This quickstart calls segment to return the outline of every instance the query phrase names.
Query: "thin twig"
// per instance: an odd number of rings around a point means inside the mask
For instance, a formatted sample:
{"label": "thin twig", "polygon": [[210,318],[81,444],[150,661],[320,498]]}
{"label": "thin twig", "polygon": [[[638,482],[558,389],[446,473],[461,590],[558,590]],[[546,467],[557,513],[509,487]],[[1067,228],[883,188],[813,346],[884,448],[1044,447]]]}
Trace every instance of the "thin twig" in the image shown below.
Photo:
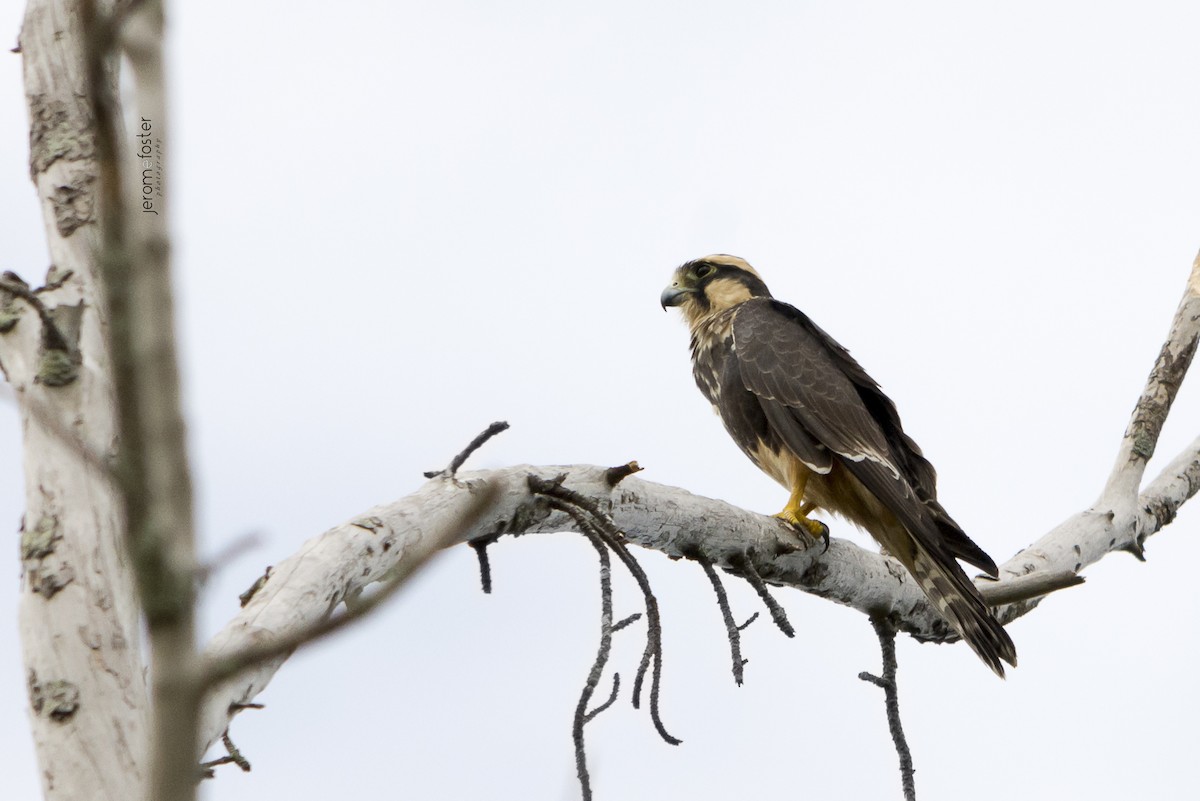
{"label": "thin twig", "polygon": [[744,679],[744,666],[749,661],[742,657],[740,642],[740,628],[735,621],[730,606],[727,594],[718,574],[711,561],[702,557],[695,557],[710,581],[717,596],[717,601],[726,629],[731,651],[732,670],[735,681],[738,686],[742,686]]}
{"label": "thin twig", "polygon": [[245,772],[251,772],[251,765],[248,761],[235,746],[227,730],[222,735],[222,741],[227,751],[227,755],[213,760],[201,762],[201,778],[208,779],[215,777],[214,767],[226,764],[235,764]]}
{"label": "thin twig", "polygon": [[246,710],[261,710],[265,708],[265,705],[260,703],[234,703],[229,705],[229,710],[231,714]]}
{"label": "thin twig", "polygon": [[[666,731],[659,710],[659,693],[662,663],[661,627],[656,598],[650,589],[647,577],[641,567],[618,539],[620,532],[606,529],[604,521],[573,504],[552,495],[548,500],[550,506],[571,515],[582,530],[589,530],[596,534],[628,568],[642,590],[647,612],[647,641],[636,677],[633,693],[633,706],[640,709],[640,693],[647,669],[651,669],[650,713],[653,724],[663,740],[675,746],[683,742]],[[546,481],[552,488],[563,489],[560,485]]]}
{"label": "thin twig", "polygon": [[43,329],[43,343],[46,348],[71,353],[73,349],[69,341],[57,324],[49,310],[38,295],[38,290],[32,290],[12,272],[6,272],[0,278],[0,291],[6,292],[27,302],[37,313],[42,323]]}
{"label": "thin twig", "polygon": [[[599,648],[579,698],[573,720],[572,734],[575,751],[577,772],[584,801],[589,801],[592,797],[589,773],[587,769],[583,728],[589,720],[609,705],[603,705],[592,715],[588,714],[587,707],[602,674],[611,652],[613,615],[611,569],[609,553],[603,538],[588,525],[581,523],[581,530],[596,550],[600,561],[601,617],[601,634]],[[610,702],[615,699],[616,685]]]}
{"label": "thin twig", "polygon": [[225,746],[230,757],[235,764],[245,772],[251,772],[251,766],[249,762],[234,745],[227,730],[222,737],[222,741]]}
{"label": "thin twig", "polygon": [[263,574],[245,591],[238,596],[241,608],[244,608],[253,598],[262,587],[266,585],[272,574],[273,567],[269,565],[265,569]]}
{"label": "thin twig", "polygon": [[[653,724],[664,741],[677,746],[682,741],[667,732],[659,714],[659,697],[662,669],[661,623],[656,599],[650,586],[648,576],[623,544],[625,536],[615,525],[610,516],[589,499],[565,487],[558,481],[549,481],[530,474],[528,481],[531,490],[548,497],[551,506],[567,512],[581,525],[591,524],[633,576],[643,594],[647,616],[647,642],[635,681],[632,697],[634,708],[640,708],[640,694],[647,668],[651,673],[650,711]],[[585,518],[580,511],[588,513]]]}
{"label": "thin twig", "polygon": [[642,618],[642,613],[635,613],[630,615],[613,625],[613,631],[614,633],[621,630]]}
{"label": "thin twig", "polygon": [[65,285],[68,280],[74,276],[74,271],[68,269],[61,275],[49,281],[42,286],[32,290],[35,295],[41,293],[54,291]]}
{"label": "thin twig", "polygon": [[615,540],[624,541],[625,535],[617,527],[613,518],[593,500],[564,486],[561,482],[566,478],[564,473],[552,482],[533,475],[529,476],[530,487],[536,493],[546,495],[566,501],[582,509],[602,525],[603,530],[610,534]]}
{"label": "thin twig", "polygon": [[795,631],[787,617],[786,612],[771,594],[765,582],[757,571],[749,555],[744,554],[740,556],[731,558],[731,564],[738,569],[755,590],[762,600],[770,613],[777,627],[788,637],[795,637]]}
{"label": "thin twig", "polygon": [[457,471],[468,458],[473,453],[494,436],[506,430],[510,427],[508,423],[503,421],[498,421],[493,423],[469,443],[463,451],[458,454],[444,470],[430,471],[423,472],[424,477],[430,479],[440,476],[454,477]]}
{"label": "thin twig", "polygon": [[746,621],[736,627],[738,631],[743,631],[756,620],[759,616],[759,612],[754,612]]}
{"label": "thin twig", "polygon": [[912,755],[902,728],[898,702],[898,696],[896,680],[897,664],[895,645],[895,629],[882,618],[872,617],[871,622],[879,640],[882,654],[883,674],[879,677],[864,671],[859,674],[859,678],[883,689],[885,693],[885,704],[889,728],[899,759],[903,794],[906,801],[915,801],[916,797]]}
{"label": "thin twig", "polygon": [[492,590],[492,581],[490,563],[487,548],[498,540],[499,534],[469,540],[468,545],[475,551],[479,566],[481,586],[483,593],[490,594]]}
{"label": "thin twig", "polygon": [[590,712],[585,715],[583,722],[585,723],[589,722],[601,713],[611,707],[618,697],[620,684],[620,677],[618,673],[613,673],[613,686],[608,699]]}
{"label": "thin twig", "polygon": [[[615,703],[619,693],[620,676],[614,673],[612,689],[608,699],[589,712],[588,707],[611,654],[613,634],[642,617],[638,612],[613,624],[613,595],[610,553],[611,541],[586,511],[552,496],[548,501],[551,506],[572,516],[581,531],[597,552],[600,564],[601,617],[600,640],[596,656],[579,697],[573,718],[572,733],[578,777],[584,801],[590,801],[592,795],[590,775],[587,767],[584,726]],[[497,539],[496,535],[469,541],[480,556],[481,578],[486,593],[490,591],[490,571],[486,557],[486,547]]]}

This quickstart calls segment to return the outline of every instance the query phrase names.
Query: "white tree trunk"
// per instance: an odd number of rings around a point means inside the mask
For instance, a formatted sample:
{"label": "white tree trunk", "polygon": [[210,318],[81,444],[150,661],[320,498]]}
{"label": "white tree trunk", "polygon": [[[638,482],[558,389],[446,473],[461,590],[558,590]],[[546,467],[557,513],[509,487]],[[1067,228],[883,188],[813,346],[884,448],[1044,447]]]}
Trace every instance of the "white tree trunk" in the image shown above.
{"label": "white tree trunk", "polygon": [[133,799],[143,786],[147,700],[137,604],[131,568],[119,539],[123,530],[115,491],[97,454],[109,454],[114,441],[115,421],[101,313],[93,273],[95,162],[86,98],[79,19],[60,2],[31,1],[20,37],[31,126],[31,172],[43,207],[53,268],[48,281],[73,273],[60,287],[36,295],[71,345],[71,353],[48,346],[45,324],[31,302],[0,290],[0,318],[6,309],[12,328],[0,336],[0,364],[18,399],[23,429],[26,502],[21,541],[23,572],[18,617],[30,694],[31,724],[46,799]]}
{"label": "white tree trunk", "polygon": [[[21,37],[31,124],[31,170],[43,207],[54,266],[45,291],[32,291],[6,276],[0,284],[0,366],[18,397],[24,433],[27,504],[21,539],[23,565],[20,626],[29,683],[32,724],[46,799],[135,799],[149,788],[147,686],[139,647],[139,609],[117,492],[108,467],[118,428],[99,280],[94,269],[97,168],[81,27],[71,4],[31,0]],[[631,476],[614,485],[605,467],[579,466],[519,467],[433,479],[416,493],[373,510],[314,539],[274,570],[206,649],[200,668],[191,671],[190,610],[158,653],[175,656],[176,670],[161,671],[157,707],[219,676],[223,679],[206,697],[199,723],[202,748],[217,740],[237,708],[263,690],[287,654],[235,671],[253,649],[311,629],[346,601],[353,603],[366,587],[407,569],[443,545],[495,536],[574,529],[574,522],[529,488],[530,475],[549,481],[562,474],[567,486],[609,512],[631,542],[683,559],[703,558],[736,573],[745,559],[769,583],[797,588],[881,617],[921,640],[949,640],[955,636],[895,560],[836,539],[826,552],[773,519]],[[1115,469],[1099,501],[1002,565],[1000,581],[980,581],[980,589],[1008,621],[1033,609],[1039,598],[1115,549],[1140,553],[1142,541],[1165,525],[1200,486],[1200,439],[1187,448],[1142,492],[1142,477],[1179,382],[1195,350],[1200,320],[1200,266],[1195,266],[1177,319],[1122,443]],[[167,402],[157,460],[150,472],[154,481],[187,485],[180,422]],[[191,739],[171,737],[173,727],[191,727],[194,704],[179,702],[180,717],[160,722],[155,742],[175,739],[168,779],[192,793]],[[191,540],[167,541],[186,529],[190,503],[181,503],[158,537],[170,569],[190,587]],[[167,291],[164,245],[149,235],[137,240],[139,266],[161,258],[154,288]],[[158,485],[155,496],[187,495],[186,490]],[[146,331],[138,342],[152,351],[159,341]],[[161,88],[160,74],[147,86]]]}

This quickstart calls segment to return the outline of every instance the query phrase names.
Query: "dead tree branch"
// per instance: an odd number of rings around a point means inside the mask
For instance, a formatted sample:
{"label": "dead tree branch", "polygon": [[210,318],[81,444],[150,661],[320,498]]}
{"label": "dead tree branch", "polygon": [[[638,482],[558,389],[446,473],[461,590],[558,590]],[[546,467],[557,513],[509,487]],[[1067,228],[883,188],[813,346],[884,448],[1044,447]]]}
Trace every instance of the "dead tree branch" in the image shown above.
{"label": "dead tree branch", "polygon": [[[1097,501],[1091,507],[1075,515],[1000,566],[1000,583],[1033,573],[1077,573],[1113,551],[1126,551],[1142,559],[1145,540],[1170,522],[1178,508],[1200,489],[1200,439],[1191,443],[1163,471],[1140,497],[1139,492],[1149,458],[1154,454],[1163,425],[1200,341],[1200,255],[1192,266],[1181,303],[1174,316],[1166,339],[1134,408],[1130,423],[1119,445],[1116,463]],[[1034,609],[1042,599],[1037,597],[997,608],[997,618],[1006,623]]]}
{"label": "dead tree branch", "polygon": [[459,541],[461,530],[472,527],[496,497],[494,493],[486,483],[474,495],[472,504],[466,509],[460,521],[437,536],[430,538],[408,552],[403,560],[392,567],[379,589],[367,598],[351,601],[351,595],[339,596],[328,609],[330,613],[344,599],[348,608],[344,613],[322,617],[304,627],[292,631],[285,635],[256,643],[240,650],[207,660],[199,671],[195,679],[202,691],[227,680],[251,667],[289,655],[299,647],[312,643],[344,628],[368,615],[395,594],[413,574],[446,545]]}
{"label": "dead tree branch", "polygon": [[492,580],[490,562],[487,548],[496,542],[499,537],[484,537],[473,540],[468,543],[476,554],[479,566],[481,589],[486,594],[490,594],[492,589]]}
{"label": "dead tree branch", "polygon": [[624,546],[625,534],[617,528],[612,518],[590,499],[563,486],[561,476],[550,482],[532,474],[528,479],[529,487],[535,494],[547,496],[551,499],[550,507],[568,513],[578,524],[588,526],[623,563],[636,581],[644,597],[647,619],[647,641],[635,680],[632,697],[634,707],[639,708],[641,690],[647,670],[651,672],[650,706],[651,719],[661,738],[669,744],[679,745],[682,741],[668,733],[661,719],[659,705],[662,669],[662,631],[657,601],[644,570]]}
{"label": "dead tree branch", "polygon": [[795,629],[790,623],[785,611],[772,594],[756,568],[748,553],[737,557],[734,563],[738,573],[754,588],[768,610],[775,624],[789,638],[795,637]]}
{"label": "dead tree branch", "polygon": [[41,291],[47,290],[46,286],[39,290],[32,290],[12,272],[6,272],[0,276],[0,292],[6,293],[27,303],[34,309],[41,321],[44,346],[48,350],[56,350],[68,353],[74,349],[70,338],[61,330],[50,309],[39,296]]}
{"label": "dead tree branch", "polygon": [[721,613],[730,646],[733,676],[736,684],[740,687],[744,681],[744,667],[748,660],[742,657],[740,638],[740,632],[743,627],[737,625],[732,613],[727,594],[722,583],[719,575],[711,562],[704,558],[698,556],[694,558],[701,566],[713,587],[717,597],[718,607]]}
{"label": "dead tree branch", "polygon": [[[945,640],[951,633],[912,581],[890,569],[888,558],[834,537],[827,553],[819,554],[819,548],[791,551],[791,533],[777,519],[630,476],[614,489],[607,484],[605,467],[579,465],[542,467],[522,466],[458,475],[455,481],[440,476],[399,501],[373,508],[306,543],[297,553],[274,566],[271,574],[236,617],[209,643],[205,655],[216,663],[249,642],[267,640],[327,616],[327,605],[315,602],[332,588],[353,593],[389,574],[400,556],[452,526],[485,485],[494,487],[495,500],[472,525],[458,531],[454,541],[461,542],[507,534],[577,530],[578,525],[569,514],[553,509],[529,489],[530,473],[551,484],[563,474],[575,496],[589,499],[595,507],[612,503],[611,519],[629,542],[683,558],[702,549],[717,567],[737,570],[750,542],[754,554],[782,553],[762,563],[770,568],[770,583],[801,589],[868,612],[894,614],[905,630],[924,639]],[[247,703],[265,688],[283,660],[279,657],[256,665],[211,692],[203,707],[202,744],[212,744],[227,726],[230,703]],[[1005,586],[1002,581],[988,583],[993,589]]]}
{"label": "dead tree branch", "polygon": [[244,772],[251,772],[251,765],[236,747],[227,731],[222,736],[222,741],[228,752],[225,756],[201,763],[201,778],[213,778],[215,774],[214,767],[226,764],[235,764]]}
{"label": "dead tree branch", "polygon": [[587,538],[597,552],[600,564],[601,615],[600,642],[597,654],[578,701],[574,717],[572,730],[577,772],[584,801],[592,799],[590,776],[587,768],[583,726],[615,702],[619,688],[619,674],[614,674],[613,689],[609,699],[589,713],[588,706],[611,653],[613,630],[613,597],[610,561],[608,547],[602,538],[581,515],[577,520]]}
{"label": "dead tree branch", "polygon": [[[494,488],[486,482],[474,486],[469,493],[471,500],[458,517],[442,521],[443,528],[401,550],[402,555],[382,574],[363,573],[370,580],[355,586],[348,586],[343,593],[335,594],[325,614],[316,617],[278,637],[260,639],[255,643],[207,659],[196,677],[200,690],[205,691],[252,667],[286,657],[298,648],[328,636],[360,620],[384,603],[404,585],[408,578],[444,547],[457,541],[461,531],[471,529],[496,498]],[[447,470],[431,474],[454,481],[454,474],[465,459],[493,436],[507,429],[508,423],[498,422],[492,424],[456,456]],[[378,516],[368,515],[350,522],[350,526],[375,534],[384,524]],[[273,575],[269,568],[248,592],[240,596],[242,607],[246,607]],[[486,592],[490,590],[490,572],[486,568],[486,557],[480,547],[482,580]],[[367,586],[377,580],[382,585],[365,600],[358,597]],[[346,602],[346,611],[339,615],[331,614],[341,601]],[[391,550],[393,543],[385,540],[382,547],[384,554]],[[480,537],[473,542],[492,542],[495,537]],[[244,702],[233,701],[231,706],[246,706]],[[368,545],[368,553],[375,551]]]}
{"label": "dead tree branch", "polygon": [[424,478],[431,479],[443,475],[453,478],[458,470],[472,454],[493,437],[509,428],[509,423],[502,421],[498,421],[491,424],[464,448],[460,453],[456,455],[447,468],[440,471],[428,471],[424,473]]}
{"label": "dead tree branch", "polygon": [[119,48],[130,64],[135,91],[134,108],[141,120],[149,120],[161,142],[169,130],[165,93],[162,3],[150,0],[110,12],[94,0],[85,0],[79,5],[87,35],[85,52],[90,108],[94,122],[100,204],[100,285],[109,317],[108,338],[119,438],[116,472],[126,519],[127,547],[133,561],[151,652],[154,723],[148,797],[161,801],[189,801],[195,797],[194,771],[197,733],[194,724],[201,696],[190,679],[195,661],[194,626],[196,564],[192,493],[176,349],[166,206],[160,201],[154,214],[130,213],[127,171],[122,167],[130,154],[121,144],[123,128],[112,68]]}
{"label": "dead tree branch", "polygon": [[902,788],[906,801],[915,801],[916,797],[912,756],[902,726],[899,709],[896,676],[898,666],[895,648],[895,630],[884,619],[874,617],[870,620],[880,642],[882,657],[882,676],[876,676],[868,672],[861,672],[858,677],[883,689],[885,694],[885,705],[890,733],[899,758]]}
{"label": "dead tree branch", "polygon": [[[570,489],[571,502],[582,500],[608,517],[625,541],[683,559],[702,553],[716,566],[742,575],[747,559],[767,584],[793,587],[886,620],[898,630],[923,641],[951,641],[956,637],[907,574],[889,558],[834,537],[823,553],[775,519],[630,475],[612,486],[609,467],[587,466],[520,466],[433,479],[409,496],[375,508],[305,544],[298,553],[278,565],[269,580],[205,650],[211,658],[272,633],[291,630],[329,612],[313,602],[333,586],[353,591],[384,576],[396,562],[396,547],[376,548],[383,541],[393,546],[422,541],[457,518],[485,484],[494,487],[496,501],[470,526],[460,531],[458,542],[512,534],[574,530],[579,526],[569,514],[553,509],[530,488],[529,476]],[[1200,443],[1198,439],[1166,468],[1125,510],[1125,516],[1095,507],[1079,514],[1004,564],[998,581],[979,580],[976,587],[1005,623],[1029,612],[1050,591],[1077,583],[1078,573],[1087,565],[1161,529],[1200,486]],[[211,693],[205,704],[202,743],[211,744],[227,727],[230,703],[248,703],[266,686],[282,659],[257,665]],[[1194,303],[1200,284],[1195,268],[1170,340],[1185,352],[1200,326]]]}
{"label": "dead tree branch", "polygon": [[1177,393],[1194,357],[1200,332],[1200,253],[1194,261],[1183,297],[1172,321],[1167,337],[1151,370],[1144,388],[1135,405],[1130,421],[1120,445],[1113,469],[1096,507],[1112,509],[1132,501],[1138,493],[1147,464],[1156,451],[1159,437]]}

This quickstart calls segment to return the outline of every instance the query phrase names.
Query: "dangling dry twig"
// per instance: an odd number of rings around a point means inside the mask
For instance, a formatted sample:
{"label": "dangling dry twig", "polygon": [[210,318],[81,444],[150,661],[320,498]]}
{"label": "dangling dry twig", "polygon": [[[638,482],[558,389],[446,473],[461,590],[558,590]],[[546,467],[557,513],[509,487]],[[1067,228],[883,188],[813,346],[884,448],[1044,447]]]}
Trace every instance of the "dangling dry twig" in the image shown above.
{"label": "dangling dry twig", "polygon": [[731,559],[731,563],[741,572],[743,576],[752,586],[763,601],[770,613],[777,627],[788,637],[795,637],[795,631],[787,617],[786,612],[771,594],[765,582],[757,571],[749,555],[744,555]]}
{"label": "dangling dry twig", "polygon": [[226,748],[228,755],[212,760],[201,763],[201,779],[214,778],[215,774],[214,767],[225,764],[235,764],[244,772],[251,772],[251,764],[234,745],[227,730],[222,735],[222,741]]}
{"label": "dangling dry twig", "polygon": [[744,667],[748,660],[742,657],[740,642],[740,632],[757,617],[757,612],[741,626],[737,625],[733,617],[727,594],[720,579],[719,575],[713,566],[712,562],[700,556],[695,556],[695,560],[699,563],[710,581],[717,596],[718,605],[722,615],[731,649],[732,669],[735,682],[738,686],[742,686],[744,679]]}
{"label": "dangling dry twig", "polygon": [[475,551],[479,565],[480,577],[482,591],[486,594],[490,594],[492,589],[491,571],[487,548],[499,539],[499,534],[473,539],[467,544]]}
{"label": "dangling dry twig", "polygon": [[879,640],[882,654],[883,672],[882,678],[867,672],[861,672],[858,677],[883,689],[885,693],[885,704],[890,732],[899,758],[903,793],[906,801],[916,801],[912,755],[902,728],[898,703],[898,696],[896,680],[897,664],[895,648],[895,630],[884,618],[872,617],[871,622]]}
{"label": "dangling dry twig", "polygon": [[580,528],[596,550],[600,561],[601,616],[601,633],[599,649],[578,701],[573,721],[572,733],[575,750],[577,772],[584,801],[591,801],[590,776],[587,769],[583,728],[588,722],[615,702],[619,688],[619,677],[615,674],[613,690],[609,700],[589,713],[587,708],[610,655],[613,630],[613,615],[611,565],[608,550],[602,538],[582,522]]}
{"label": "dangling dry twig", "polygon": [[647,642],[635,681],[633,692],[633,706],[640,709],[640,694],[646,671],[651,672],[650,711],[651,719],[661,738],[669,744],[679,745],[682,741],[670,734],[662,723],[659,706],[662,666],[661,625],[657,601],[650,586],[648,576],[623,544],[624,535],[608,515],[589,499],[563,486],[561,480],[549,481],[532,475],[527,478],[532,492],[548,497],[551,506],[571,515],[581,527],[590,526],[626,566],[642,591],[646,607],[647,621]]}

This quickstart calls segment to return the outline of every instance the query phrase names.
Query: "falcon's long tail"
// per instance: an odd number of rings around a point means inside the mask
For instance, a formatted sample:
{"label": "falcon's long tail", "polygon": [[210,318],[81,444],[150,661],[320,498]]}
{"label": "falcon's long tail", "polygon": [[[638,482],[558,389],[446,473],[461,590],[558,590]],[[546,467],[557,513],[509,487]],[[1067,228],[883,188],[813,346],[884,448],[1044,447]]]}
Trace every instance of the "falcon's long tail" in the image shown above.
{"label": "falcon's long tail", "polygon": [[978,591],[952,557],[946,556],[939,559],[914,542],[916,552],[910,569],[918,584],[940,613],[962,637],[981,659],[1000,677],[1004,677],[1003,661],[1015,667],[1017,663],[1015,646],[1005,630],[991,614]]}

